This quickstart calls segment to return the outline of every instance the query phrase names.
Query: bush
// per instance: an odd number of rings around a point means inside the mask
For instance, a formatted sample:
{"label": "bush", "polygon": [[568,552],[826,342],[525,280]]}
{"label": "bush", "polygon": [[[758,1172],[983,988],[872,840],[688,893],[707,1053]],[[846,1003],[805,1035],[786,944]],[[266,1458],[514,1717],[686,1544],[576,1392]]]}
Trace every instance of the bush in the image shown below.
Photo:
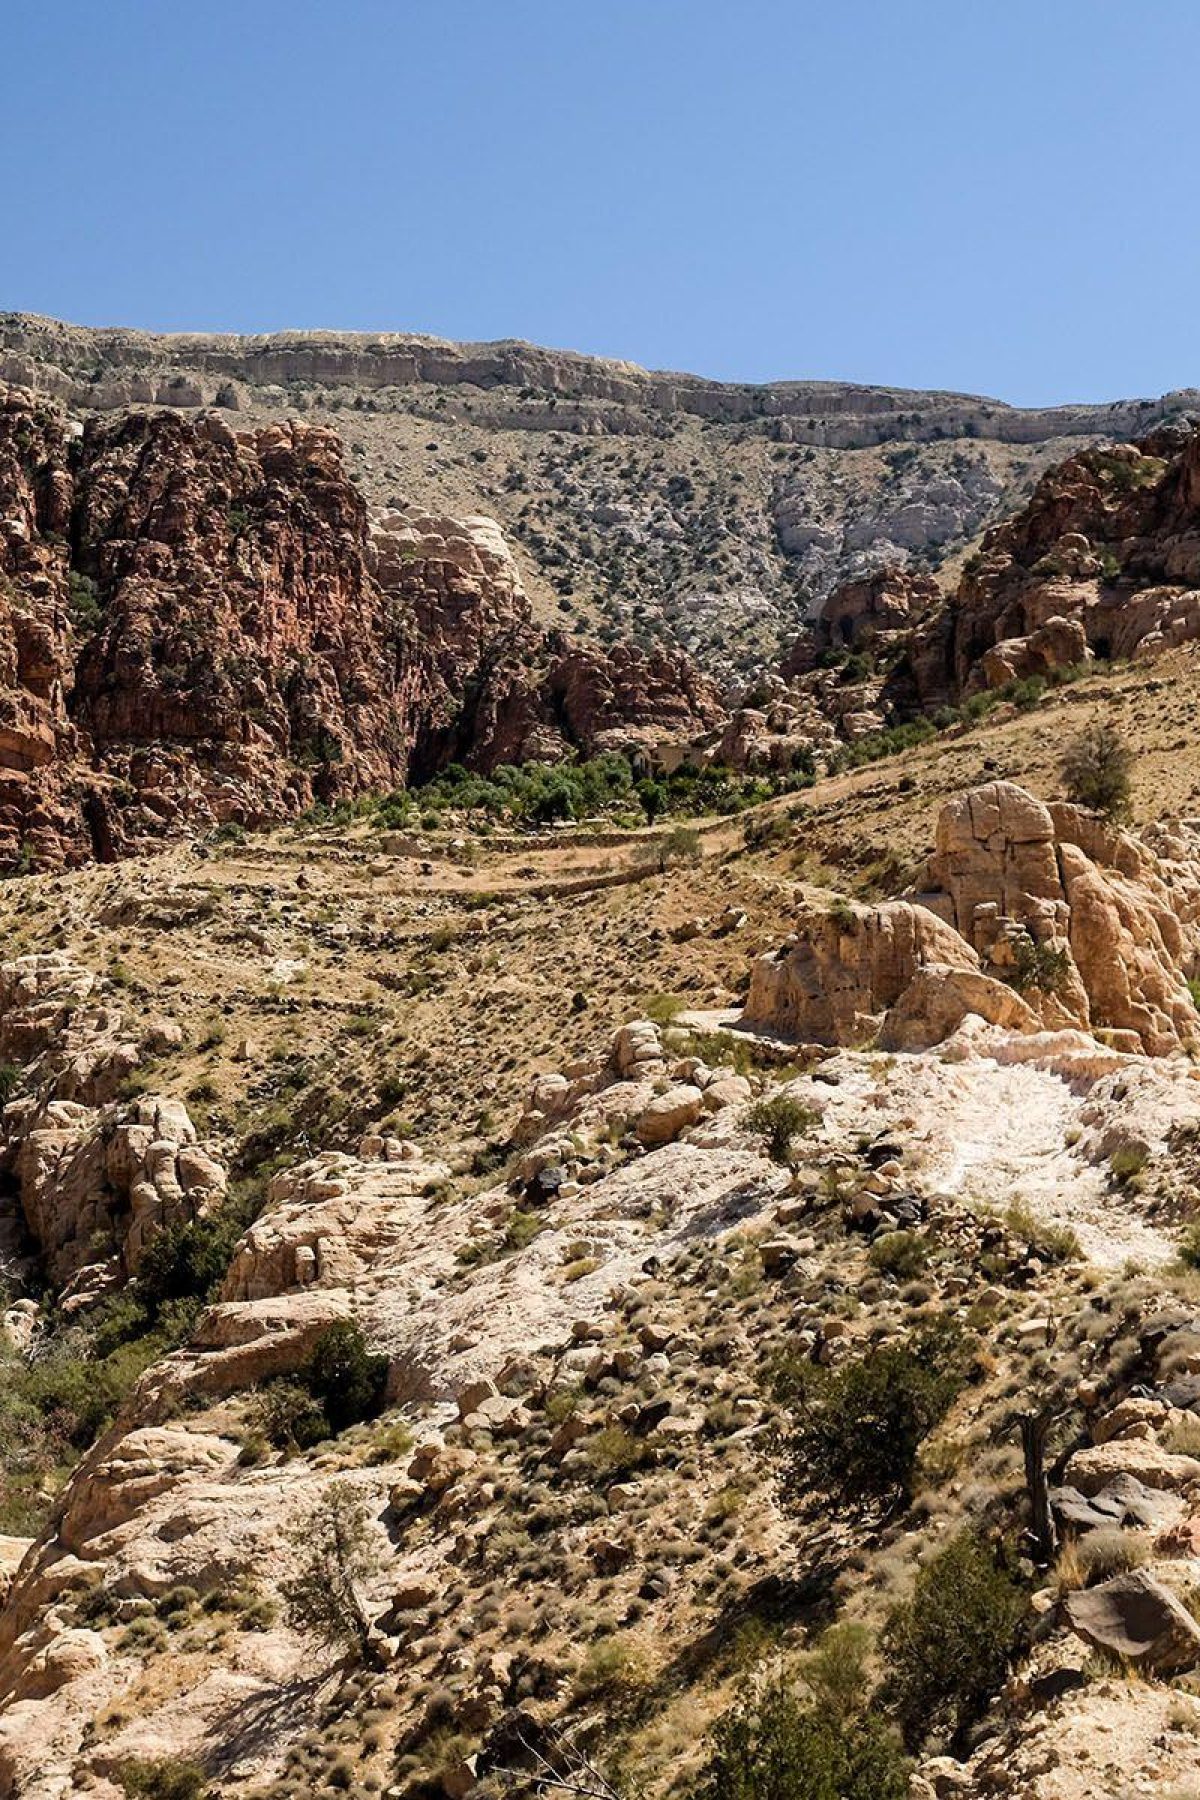
{"label": "bush", "polygon": [[388,1369],[388,1358],[368,1352],[360,1327],[354,1321],[338,1321],[321,1333],[307,1362],[300,1372],[300,1378],[307,1390],[322,1408],[334,1435],[373,1415],[381,1406]]}
{"label": "bush", "polygon": [[1118,727],[1106,721],[1100,721],[1085,728],[1069,745],[1060,763],[1060,772],[1070,800],[1075,804],[1097,812],[1110,819],[1118,819],[1128,815],[1133,754]]}
{"label": "bush", "polygon": [[1011,984],[1020,993],[1031,989],[1051,993],[1060,992],[1067,980],[1070,968],[1070,952],[1064,947],[1059,949],[1036,940],[1026,928],[1013,938],[1014,962],[1010,979]]}
{"label": "bush", "polygon": [[1115,1526],[1094,1530],[1066,1545],[1060,1558],[1057,1572],[1061,1588],[1090,1587],[1142,1566],[1149,1560],[1153,1539],[1151,1533],[1128,1530]]}
{"label": "bush", "polygon": [[787,1682],[778,1680],[756,1693],[746,1693],[720,1719],[710,1735],[710,1753],[696,1788],[698,1800],[904,1800],[909,1788],[907,1764],[898,1744],[878,1717],[855,1712],[843,1717],[826,1705],[801,1698]]}
{"label": "bush", "polygon": [[68,601],[75,628],[82,633],[95,631],[103,620],[103,607],[94,581],[88,576],[72,568],[68,575]]}
{"label": "bush", "polygon": [[812,1110],[793,1098],[785,1095],[778,1095],[771,1099],[758,1102],[747,1115],[747,1128],[762,1139],[768,1155],[773,1162],[784,1165],[790,1161],[794,1138],[810,1130],[819,1116]]}
{"label": "bush", "polygon": [[1024,1241],[1029,1251],[1047,1263],[1060,1263],[1079,1258],[1082,1252],[1077,1233],[1069,1226],[1056,1224],[1039,1218],[1025,1202],[1018,1198],[1011,1202],[1004,1215],[1006,1229]]}
{"label": "bush", "polygon": [[157,1317],[166,1301],[181,1299],[208,1300],[223,1278],[246,1223],[234,1208],[224,1208],[209,1217],[170,1226],[151,1241],[143,1255],[136,1281],[136,1293],[152,1319]]}
{"label": "bush", "polygon": [[[251,1440],[260,1435],[278,1450],[306,1450],[330,1436],[330,1426],[324,1410],[304,1385],[298,1382],[281,1379],[270,1383],[255,1397],[250,1410]],[[255,1453],[252,1449],[249,1460],[254,1460]]]}
{"label": "bush", "polygon": [[910,1747],[915,1747],[934,1734],[952,1741],[959,1739],[1003,1681],[1029,1612],[1029,1597],[990,1544],[974,1528],[967,1528],[918,1573],[912,1598],[894,1609],[884,1631],[883,1648],[889,1671],[884,1691]]}
{"label": "bush", "polygon": [[318,1337],[309,1357],[292,1378],[278,1378],[267,1383],[255,1400],[251,1412],[251,1433],[262,1433],[278,1450],[305,1449],[376,1415],[383,1403],[389,1359],[369,1353],[359,1325],[352,1321],[339,1321],[326,1328]]}
{"label": "bush", "polygon": [[0,1108],[6,1105],[13,1095],[21,1079],[21,1069],[15,1065],[7,1064],[0,1064]]}
{"label": "bush", "polygon": [[884,1233],[871,1244],[867,1259],[876,1271],[903,1281],[915,1279],[925,1268],[928,1258],[928,1247],[923,1237],[913,1231],[897,1230]]}
{"label": "bush", "polygon": [[849,1507],[861,1509],[910,1499],[919,1449],[926,1436],[943,1418],[966,1382],[968,1342],[954,1320],[940,1317],[904,1341],[879,1347],[833,1371],[787,1360],[776,1369],[776,1394],[792,1419],[779,1445],[784,1497],[794,1502],[814,1490],[829,1494]]}
{"label": "bush", "polygon": [[1111,1154],[1109,1167],[1113,1177],[1121,1187],[1136,1186],[1137,1180],[1143,1172],[1149,1159],[1147,1150],[1140,1144],[1132,1143],[1120,1146]]}
{"label": "bush", "polygon": [[207,1777],[202,1767],[193,1761],[172,1757],[151,1762],[139,1761],[126,1764],[117,1777],[126,1796],[131,1800],[202,1800],[209,1790]]}

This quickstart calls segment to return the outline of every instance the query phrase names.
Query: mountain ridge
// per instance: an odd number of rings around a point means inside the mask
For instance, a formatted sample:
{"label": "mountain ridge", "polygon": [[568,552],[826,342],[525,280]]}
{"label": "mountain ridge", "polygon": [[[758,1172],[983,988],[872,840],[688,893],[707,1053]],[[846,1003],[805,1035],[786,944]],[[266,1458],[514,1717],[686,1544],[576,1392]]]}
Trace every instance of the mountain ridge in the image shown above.
{"label": "mountain ridge", "polygon": [[[0,343],[12,356],[24,354],[70,378],[72,368],[54,363],[54,352],[73,358],[90,348],[103,350],[121,366],[194,363],[215,375],[242,372],[244,380],[276,358],[322,350],[360,357],[365,369],[393,379],[375,384],[405,386],[427,381],[488,387],[569,370],[582,377],[581,398],[630,397],[623,388],[643,389],[667,410],[713,415],[708,403],[721,395],[726,401],[725,422],[791,417],[801,412],[865,418],[883,414],[897,424],[897,435],[935,430],[907,419],[906,410],[978,409],[1006,441],[1033,441],[1086,427],[1089,420],[1105,432],[1145,428],[1145,421],[1200,402],[1200,388],[1181,388],[1156,397],[1124,397],[1105,402],[1066,402],[1026,408],[994,397],[950,389],[919,389],[887,384],[787,377],[763,382],[728,381],[681,370],[651,369],[627,359],[535,344],[525,339],[457,340],[426,333],[345,331],[329,328],[289,329],[270,333],[154,332],[122,326],[82,327],[39,314],[0,313]],[[298,362],[294,369],[276,366],[276,378],[340,380],[343,372],[329,362],[306,369]],[[23,377],[4,367],[6,378],[16,381]]]}

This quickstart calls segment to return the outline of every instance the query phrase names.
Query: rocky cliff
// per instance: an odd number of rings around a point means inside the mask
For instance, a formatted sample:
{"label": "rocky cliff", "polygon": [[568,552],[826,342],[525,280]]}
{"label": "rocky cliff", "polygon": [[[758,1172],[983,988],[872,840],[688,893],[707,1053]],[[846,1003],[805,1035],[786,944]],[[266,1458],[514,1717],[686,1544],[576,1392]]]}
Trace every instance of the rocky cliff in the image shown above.
{"label": "rocky cliff", "polygon": [[505,539],[492,521],[389,514],[372,527],[364,500],[345,471],[339,438],[321,427],[286,423],[236,435],[220,416],[133,413],[70,428],[60,410],[20,390],[9,390],[0,412],[0,853],[9,863],[106,858],[154,841],[172,828],[267,820],[430,773],[453,758],[478,767],[692,733],[720,717],[713,688],[677,655],[622,646],[609,653],[535,626]]}
{"label": "rocky cliff", "polygon": [[924,708],[1031,675],[1046,674],[1087,658],[1122,659],[1146,655],[1195,638],[1200,631],[1200,432],[1180,425],[1128,443],[1083,450],[1044,474],[1027,506],[988,532],[952,596],[916,627],[894,685],[901,695],[907,682]]}
{"label": "rocky cliff", "polygon": [[1068,804],[1045,805],[1013,783],[994,782],[958,797],[941,810],[934,852],[919,887],[906,897],[872,907],[810,907],[790,940],[755,965],[746,1014],[754,1026],[824,1043],[880,1042],[887,1049],[925,1049],[944,1040],[971,1014],[1018,1034],[1065,1028],[1093,1034],[1109,1048],[1159,1057],[1200,1045],[1200,1018],[1187,983],[1200,967],[1200,846],[1193,830],[1182,823],[1138,838]]}

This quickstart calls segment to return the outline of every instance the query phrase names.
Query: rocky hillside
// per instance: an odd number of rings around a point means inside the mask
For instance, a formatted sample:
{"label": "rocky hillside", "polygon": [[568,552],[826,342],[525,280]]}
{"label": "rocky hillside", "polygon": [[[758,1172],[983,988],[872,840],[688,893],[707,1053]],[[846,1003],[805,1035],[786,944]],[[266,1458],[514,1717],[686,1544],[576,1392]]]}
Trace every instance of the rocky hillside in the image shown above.
{"label": "rocky hillside", "polygon": [[[1195,1276],[1188,1269],[1196,1167],[1200,856],[1192,825],[1195,760],[1177,744],[1200,687],[1193,651],[1050,688],[1033,711],[1007,710],[699,833],[684,859],[639,855],[646,840],[475,836],[461,817],[407,845],[365,821],[27,878],[0,889],[4,1311],[0,1542],[10,1583],[0,1617],[0,1793],[21,1799],[350,1794],[481,1800],[565,1779],[591,1794],[733,1792],[739,1750],[836,1758],[852,1800],[1065,1800],[1187,1790],[1200,1779]],[[1057,796],[1055,764],[1062,739],[1098,717],[1122,718],[1135,749],[1135,830],[1103,825]],[[1044,1484],[1026,1479],[1021,1424],[1044,1433]]]}
{"label": "rocky hillside", "polygon": [[239,425],[269,423],[299,415],[343,433],[354,478],[376,513],[400,503],[432,516],[487,513],[501,522],[538,617],[618,638],[682,646],[724,679],[756,672],[839,582],[890,563],[950,568],[986,525],[1025,498],[1040,472],[1086,438],[1127,439],[1198,404],[1193,392],[1103,406],[1025,410],[969,396],[799,381],[755,387],[724,384],[518,344],[460,345],[419,337],[293,333],[264,338],[160,337],[129,331],[93,331],[11,313],[0,317],[0,377],[56,398],[78,415],[168,405],[187,417],[206,405],[237,413]]}
{"label": "rocky hillside", "polygon": [[262,822],[370,791],[386,791],[459,760],[480,768],[690,735],[720,717],[713,688],[676,653],[619,646],[603,651],[534,625],[514,562],[493,520],[432,518],[410,510],[369,521],[365,501],[345,472],[339,438],[317,425],[275,425],[236,435],[218,414],[133,413],[71,425],[59,407],[12,389],[0,398],[0,856],[12,867],[114,857],[180,826]]}
{"label": "rocky hillside", "polygon": [[[1031,416],[959,398],[825,388],[734,389],[510,346],[471,348],[404,339],[157,340],[6,320],[0,427],[0,858],[0,1223],[0,1800],[506,1799],[565,1791],[586,1800],[756,1800],[771,1779],[806,1800],[1123,1800],[1200,1788],[1200,766],[1200,435],[1167,405]],[[816,617],[736,706],[676,646],[777,636],[787,597]],[[1107,815],[1086,809],[1061,754],[1102,727],[1124,775]],[[723,574],[756,545],[754,608],[731,616]],[[704,637],[671,611],[715,555]],[[556,628],[574,614],[603,624],[607,642]],[[928,567],[984,532],[960,572]]]}
{"label": "rocky hillside", "polygon": [[1150,655],[1196,636],[1200,620],[1200,432],[1176,426],[1130,443],[1083,451],[1046,472],[1024,510],[988,532],[952,597],[918,626],[898,679],[910,678],[919,704],[927,708],[958,696],[1061,669],[1091,656],[1114,660]]}

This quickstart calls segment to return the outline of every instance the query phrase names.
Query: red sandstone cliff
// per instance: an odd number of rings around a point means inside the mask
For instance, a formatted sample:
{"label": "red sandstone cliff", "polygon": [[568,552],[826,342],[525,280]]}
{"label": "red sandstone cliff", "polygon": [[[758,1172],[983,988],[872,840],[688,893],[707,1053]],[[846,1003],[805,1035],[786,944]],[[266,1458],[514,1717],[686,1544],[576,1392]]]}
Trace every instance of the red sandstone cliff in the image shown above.
{"label": "red sandstone cliff", "polygon": [[213,415],[131,414],[72,430],[58,410],[17,389],[0,396],[0,861],[46,864],[129,852],[178,827],[204,827],[230,818],[254,824],[429,773],[452,757],[478,767],[703,731],[721,716],[715,690],[678,656],[576,644],[533,625],[514,561],[492,521],[390,516],[373,532],[331,431],[289,423],[238,435]]}

